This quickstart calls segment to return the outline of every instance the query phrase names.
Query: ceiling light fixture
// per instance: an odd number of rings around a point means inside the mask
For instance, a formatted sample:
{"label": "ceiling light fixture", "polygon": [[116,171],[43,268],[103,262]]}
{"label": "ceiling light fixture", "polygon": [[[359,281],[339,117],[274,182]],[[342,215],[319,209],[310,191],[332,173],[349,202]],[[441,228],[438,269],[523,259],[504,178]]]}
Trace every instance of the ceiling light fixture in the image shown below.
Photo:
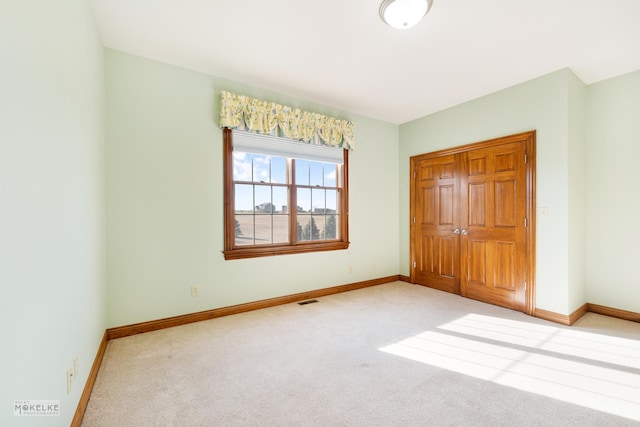
{"label": "ceiling light fixture", "polygon": [[380,6],[379,13],[383,21],[392,27],[398,29],[407,29],[412,27],[419,23],[432,6],[432,0],[383,0]]}

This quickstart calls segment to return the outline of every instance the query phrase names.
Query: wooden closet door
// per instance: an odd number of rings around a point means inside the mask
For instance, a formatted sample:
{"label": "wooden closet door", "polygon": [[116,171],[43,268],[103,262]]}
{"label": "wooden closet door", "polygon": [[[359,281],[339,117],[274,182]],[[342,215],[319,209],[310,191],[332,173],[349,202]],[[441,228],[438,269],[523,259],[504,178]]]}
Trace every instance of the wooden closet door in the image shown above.
{"label": "wooden closet door", "polygon": [[411,282],[517,310],[533,315],[535,309],[535,131],[523,133],[411,157]]}
{"label": "wooden closet door", "polygon": [[461,192],[463,216],[461,226],[460,244],[461,278],[460,289],[463,296],[514,309],[524,311],[525,303],[526,248],[526,174],[525,157],[526,143],[518,142],[462,153],[462,177]]}
{"label": "wooden closet door", "polygon": [[459,234],[455,233],[457,219],[456,215],[459,210],[459,187],[458,170],[460,166],[460,155],[449,155],[440,157],[414,161],[413,166],[415,174],[415,213],[414,220],[416,233],[413,238],[413,247],[415,267],[412,271],[412,281],[448,292],[460,293],[459,282],[460,273],[459,264]]}

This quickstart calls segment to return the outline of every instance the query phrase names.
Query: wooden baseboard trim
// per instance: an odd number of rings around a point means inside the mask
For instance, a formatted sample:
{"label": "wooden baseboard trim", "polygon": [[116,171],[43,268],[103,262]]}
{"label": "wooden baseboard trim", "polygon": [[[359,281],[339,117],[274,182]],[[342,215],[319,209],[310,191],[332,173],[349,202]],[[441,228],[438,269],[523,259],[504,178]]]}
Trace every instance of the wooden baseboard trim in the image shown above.
{"label": "wooden baseboard trim", "polygon": [[410,278],[409,276],[399,275],[399,280],[408,283],[412,283]]}
{"label": "wooden baseboard trim", "polygon": [[586,303],[587,311],[602,315],[603,315],[629,321],[640,322],[640,313],[618,309],[608,307],[590,303]]}
{"label": "wooden baseboard trim", "polygon": [[570,316],[561,314],[537,308],[535,310],[535,317],[545,320],[565,325],[570,325]]}
{"label": "wooden baseboard trim", "polygon": [[589,312],[629,321],[640,322],[640,313],[618,309],[608,307],[590,303],[586,303],[568,316],[536,308],[535,313],[535,317],[569,326],[572,325],[584,315]]}
{"label": "wooden baseboard trim", "polygon": [[91,368],[80,399],[71,423],[71,427],[80,427],[82,423],[83,417],[87,407],[99,370],[106,349],[108,338],[106,330],[101,341],[94,361]]}
{"label": "wooden baseboard trim", "polygon": [[541,309],[535,308],[535,317],[561,324],[569,326],[573,325],[573,324],[585,314],[587,313],[588,309],[588,304],[585,303],[580,307],[569,315],[565,315]]}
{"label": "wooden baseboard trim", "polygon": [[569,316],[569,325],[572,325],[583,316],[588,312],[587,304],[585,303],[580,307],[572,313]]}
{"label": "wooden baseboard trim", "polygon": [[107,336],[109,340],[172,327],[250,311],[291,303],[364,288],[392,282],[400,280],[400,275],[394,275],[381,278],[358,282],[294,294],[241,304],[219,308],[183,315],[118,327],[107,329]]}

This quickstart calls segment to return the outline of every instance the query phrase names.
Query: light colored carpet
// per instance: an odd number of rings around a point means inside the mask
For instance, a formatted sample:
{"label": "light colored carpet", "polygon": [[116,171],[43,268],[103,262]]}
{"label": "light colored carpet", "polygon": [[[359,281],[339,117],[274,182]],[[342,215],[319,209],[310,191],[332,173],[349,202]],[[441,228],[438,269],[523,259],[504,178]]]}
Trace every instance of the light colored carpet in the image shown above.
{"label": "light colored carpet", "polygon": [[640,324],[588,313],[571,328],[529,317],[524,314],[407,283],[397,282],[320,298],[317,303],[305,305],[290,304],[109,341],[82,425],[87,426],[530,426],[628,426],[640,424]]}

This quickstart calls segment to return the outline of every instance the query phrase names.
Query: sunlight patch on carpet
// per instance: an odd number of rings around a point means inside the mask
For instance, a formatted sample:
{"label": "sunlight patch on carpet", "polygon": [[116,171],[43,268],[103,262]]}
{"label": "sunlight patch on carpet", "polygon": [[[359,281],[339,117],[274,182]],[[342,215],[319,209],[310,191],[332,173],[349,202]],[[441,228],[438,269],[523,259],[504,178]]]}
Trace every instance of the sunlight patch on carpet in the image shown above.
{"label": "sunlight patch on carpet", "polygon": [[631,419],[640,421],[640,373],[631,373],[640,367],[640,345],[637,341],[554,327],[473,314],[469,314],[449,323],[442,325],[436,330],[426,331],[379,349],[384,352],[466,375]]}

